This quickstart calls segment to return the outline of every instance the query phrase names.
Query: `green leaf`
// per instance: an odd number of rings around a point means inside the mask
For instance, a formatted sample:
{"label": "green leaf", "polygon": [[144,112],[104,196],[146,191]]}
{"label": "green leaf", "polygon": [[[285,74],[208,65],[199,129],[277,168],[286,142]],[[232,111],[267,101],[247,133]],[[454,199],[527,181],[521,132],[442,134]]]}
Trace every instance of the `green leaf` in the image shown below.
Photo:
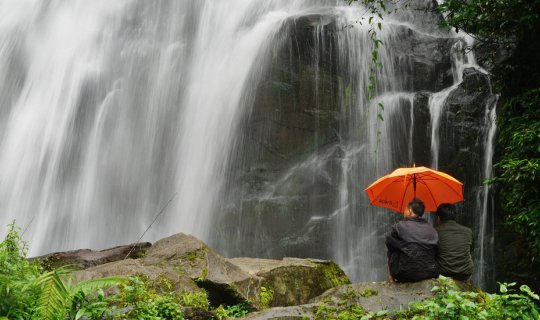
{"label": "green leaf", "polygon": [[72,295],[80,291],[87,295],[89,292],[96,291],[102,288],[117,285],[128,282],[128,278],[117,276],[115,277],[107,277],[98,279],[94,279],[82,281],[77,284],[71,288],[70,293]]}
{"label": "green leaf", "polygon": [[80,308],[82,309],[79,309],[75,317],[75,320],[77,320],[81,318],[81,317],[85,315],[86,309],[84,308]]}

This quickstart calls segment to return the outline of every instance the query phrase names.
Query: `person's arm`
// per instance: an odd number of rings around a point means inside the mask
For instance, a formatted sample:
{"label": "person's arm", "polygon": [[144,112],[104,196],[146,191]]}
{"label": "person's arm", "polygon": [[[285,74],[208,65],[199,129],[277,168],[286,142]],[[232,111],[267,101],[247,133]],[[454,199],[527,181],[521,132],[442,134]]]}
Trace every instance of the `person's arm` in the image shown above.
{"label": "person's arm", "polygon": [[390,232],[386,237],[385,243],[388,250],[388,254],[389,254],[393,251],[402,251],[401,248],[401,239],[399,235],[398,226],[394,225],[391,230]]}

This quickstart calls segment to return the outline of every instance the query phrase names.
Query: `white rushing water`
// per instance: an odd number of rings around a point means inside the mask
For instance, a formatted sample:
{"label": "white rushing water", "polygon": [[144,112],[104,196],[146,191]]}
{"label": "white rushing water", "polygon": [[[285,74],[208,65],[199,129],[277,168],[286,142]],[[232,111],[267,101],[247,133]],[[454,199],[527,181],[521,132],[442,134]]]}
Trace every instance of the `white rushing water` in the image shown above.
{"label": "white rushing water", "polygon": [[[479,226],[479,231],[476,238],[476,243],[478,254],[477,264],[474,272],[475,278],[479,280],[482,286],[486,285],[486,270],[490,269],[490,265],[493,264],[494,232],[493,202],[489,184],[484,184],[479,193],[479,197],[478,206],[480,211]],[[485,109],[485,119],[487,131],[486,138],[484,142],[485,150],[484,154],[482,178],[484,181],[493,178],[493,172],[492,168],[494,151],[494,141],[497,129],[496,120],[496,108],[498,96],[496,98],[487,102]]]}
{"label": "white rushing water", "polygon": [[479,68],[476,62],[473,51],[466,49],[473,44],[473,40],[470,36],[465,36],[464,40],[456,42],[451,49],[452,69],[453,85],[439,92],[432,94],[429,99],[429,104],[431,119],[431,144],[432,168],[437,169],[439,168],[439,150],[441,146],[439,141],[441,116],[443,115],[445,102],[451,92],[459,86],[463,79],[463,71],[467,68]]}
{"label": "white rushing water", "polygon": [[144,1],[0,1],[0,56],[2,83],[2,122],[0,166],[7,168],[0,173],[1,225],[15,219],[21,226],[29,226],[28,235],[33,253],[81,247],[99,248],[113,244],[135,241],[167,200],[177,191],[169,214],[150,230],[150,239],[180,231],[192,233],[204,238],[215,201],[222,185],[230,144],[234,140],[235,122],[250,99],[268,49],[286,18],[320,4],[307,1],[161,1],[152,3]]}
{"label": "white rushing water", "polygon": [[[375,97],[368,99],[372,42],[368,23],[356,24],[364,8],[347,6],[343,0],[0,0],[0,227],[14,220],[25,229],[25,239],[30,241],[31,254],[87,247],[95,249],[138,241],[164,204],[172,199],[171,204],[142,241],[152,241],[177,232],[191,233],[219,248],[222,253],[278,257],[290,252],[278,251],[292,242],[300,243],[314,234],[319,245],[292,254],[335,259],[355,281],[385,279],[386,253],[382,237],[398,216],[370,205],[361,189],[398,166],[412,166],[417,128],[431,121],[430,143],[432,166],[438,167],[440,150],[445,147],[438,143],[445,99],[461,83],[464,68],[478,67],[471,52],[463,55],[462,47],[468,40],[456,41],[457,36],[416,22],[416,12],[385,18],[378,36],[384,42],[379,52],[382,67],[377,69]],[[303,67],[296,75],[291,66],[282,66],[278,71],[289,76],[293,84],[302,82],[298,95],[309,93],[313,81],[313,97],[303,96],[298,104],[303,116],[298,121],[304,133],[312,115],[326,114],[339,123],[335,129],[336,141],[326,142],[317,131],[324,125],[316,123],[309,152],[298,151],[301,154],[284,169],[264,168],[271,178],[252,189],[262,189],[255,197],[252,193],[227,194],[236,191],[231,181],[238,178],[231,167],[244,165],[240,145],[251,143],[242,125],[251,115],[259,89],[268,83],[269,66],[280,59],[279,51],[289,47],[291,58]],[[421,49],[425,41],[433,50],[447,50],[446,40],[454,44],[449,52],[433,52],[441,56],[449,55],[453,82],[438,92],[429,92],[429,119],[418,119],[414,79],[416,46]],[[490,178],[494,124],[486,130],[484,176]],[[486,227],[491,221],[487,186],[483,192],[481,224]],[[292,214],[269,225],[267,212],[261,209],[269,202],[272,212]],[[325,109],[329,92],[340,91],[333,103],[339,117]],[[231,208],[237,221],[227,230],[220,219]],[[298,27],[314,31],[303,39],[291,38],[291,29]],[[295,223],[303,225],[277,240],[275,235]],[[307,54],[292,58],[292,52],[303,45],[311,51]],[[480,241],[487,240],[492,228],[480,229]],[[303,27],[298,27],[300,17],[316,17]],[[278,114],[279,98],[269,102],[273,113]],[[486,117],[494,118],[496,109],[486,106]],[[305,191],[305,188],[323,182],[324,188]],[[424,56],[416,59],[428,65],[433,62]],[[272,86],[288,88],[289,85],[270,81]],[[250,184],[242,179],[240,190]],[[330,80],[325,73],[332,64]]]}
{"label": "white rushing water", "polygon": [[[476,205],[472,213],[474,216],[468,220],[473,222],[472,227],[476,231],[474,257],[476,267],[474,271],[474,279],[481,287],[485,287],[491,280],[493,251],[494,244],[493,239],[494,226],[493,205],[491,201],[490,185],[483,183],[492,177],[492,163],[494,147],[494,139],[496,131],[496,108],[497,100],[493,94],[492,98],[487,99],[485,106],[483,127],[485,131],[483,137],[478,143],[483,150],[483,161],[480,168],[476,168],[480,171],[478,185],[476,192]],[[454,84],[443,91],[432,94],[429,99],[429,104],[431,119],[431,151],[432,167],[436,169],[440,168],[439,160],[441,151],[445,146],[440,142],[441,128],[441,118],[444,113],[447,99],[450,93],[460,85],[463,80],[463,73],[466,68],[473,68],[484,74],[489,74],[477,64],[473,51],[469,49],[474,45],[474,39],[467,35],[463,36],[459,34],[454,35],[463,37],[463,41],[456,42],[452,49],[453,66],[452,71]]]}

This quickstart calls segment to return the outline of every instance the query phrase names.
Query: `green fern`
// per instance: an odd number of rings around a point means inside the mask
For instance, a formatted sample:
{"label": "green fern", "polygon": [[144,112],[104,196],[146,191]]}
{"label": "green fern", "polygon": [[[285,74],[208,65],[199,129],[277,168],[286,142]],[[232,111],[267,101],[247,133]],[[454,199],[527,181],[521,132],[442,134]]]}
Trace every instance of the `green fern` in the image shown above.
{"label": "green fern", "polygon": [[43,274],[35,281],[35,285],[41,289],[41,292],[38,301],[38,310],[40,315],[43,320],[52,320],[65,319],[66,315],[69,311],[77,311],[69,309],[76,294],[81,292],[85,295],[102,288],[120,284],[126,281],[126,278],[120,277],[109,277],[82,281],[72,286],[70,279],[66,284],[62,279],[72,271],[67,267],[62,267]]}
{"label": "green fern", "polygon": [[128,279],[124,277],[117,276],[115,277],[106,277],[98,279],[85,280],[80,282],[73,286],[68,286],[69,290],[71,296],[78,292],[82,292],[86,295],[97,290],[107,287],[118,285],[122,283],[127,283]]}
{"label": "green fern", "polygon": [[38,301],[38,312],[43,320],[56,320],[65,317],[66,311],[66,305],[70,295],[64,284],[60,278],[60,276],[68,273],[67,269],[61,268],[43,274],[36,280],[35,285],[41,289],[41,292]]}

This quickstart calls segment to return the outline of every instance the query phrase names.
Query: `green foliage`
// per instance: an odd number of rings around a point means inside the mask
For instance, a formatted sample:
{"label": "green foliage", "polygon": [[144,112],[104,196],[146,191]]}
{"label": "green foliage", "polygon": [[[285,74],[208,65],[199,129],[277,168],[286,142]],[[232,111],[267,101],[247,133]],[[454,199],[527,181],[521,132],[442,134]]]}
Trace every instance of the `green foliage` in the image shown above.
{"label": "green foliage", "polygon": [[84,316],[94,320],[104,319],[105,315],[112,311],[109,305],[109,301],[105,297],[105,295],[102,289],[99,289],[95,300],[90,297],[86,295],[81,291],[75,294],[72,300],[71,310],[77,310],[74,319],[77,320]]}
{"label": "green foliage", "polygon": [[162,320],[166,319],[175,320],[183,320],[184,318],[180,307],[172,295],[157,295],[144,301],[140,301],[135,304],[135,308],[129,313],[129,319],[148,320]]}
{"label": "green foliage", "polygon": [[540,17],[539,11],[540,1],[536,0],[447,0],[440,4],[439,10],[446,15],[446,24],[460,30],[464,30],[469,33],[473,34],[479,41],[502,43],[517,42],[524,32],[529,32],[536,22]]}
{"label": "green foliage", "polygon": [[510,251],[516,251],[521,260],[506,265],[506,277],[516,278],[518,274],[536,274],[540,259],[540,116],[538,110],[540,103],[540,60],[536,58],[540,47],[540,0],[447,0],[439,6],[439,10],[447,17],[446,25],[469,33],[478,40],[474,47],[481,47],[484,52],[488,54],[488,63],[493,66],[492,72],[497,91],[501,93],[498,109],[498,128],[500,132],[498,143],[498,161],[495,165],[496,176],[492,181],[500,192],[500,201],[507,230],[513,231],[519,240]]}
{"label": "green foliage", "polygon": [[183,319],[180,305],[175,296],[171,293],[166,293],[161,295],[156,293],[155,288],[148,278],[141,276],[135,276],[129,278],[128,282],[120,286],[120,291],[114,298],[120,307],[132,307],[133,309],[126,314],[119,315],[115,318],[124,319],[149,319],[153,320],[166,319]]}
{"label": "green foliage", "polygon": [[434,298],[428,299],[414,304],[407,310],[396,315],[396,319],[468,319],[472,320],[491,319],[497,320],[516,319],[540,319],[540,314],[535,304],[538,300],[538,296],[534,293],[526,286],[521,286],[518,293],[512,287],[516,284],[501,284],[500,288],[501,294],[490,294],[482,292],[462,291],[452,279],[440,276],[436,286],[432,290],[435,294]]}
{"label": "green foliage", "polygon": [[522,238],[524,243],[530,248],[531,259],[540,259],[540,116],[538,110],[540,103],[540,89],[533,89],[510,100],[506,107],[506,114],[515,116],[499,117],[500,135],[500,141],[504,146],[503,155],[495,167],[499,174],[493,181],[500,186],[501,203],[506,213],[506,224]]}
{"label": "green foliage", "polygon": [[38,309],[40,317],[45,320],[56,320],[65,317],[67,301],[70,295],[59,276],[67,274],[69,272],[65,269],[54,270],[43,274],[34,282],[36,287],[40,288],[40,293],[38,303]]}
{"label": "green foliage", "polygon": [[6,317],[10,319],[32,319],[37,318],[37,301],[40,293],[38,289],[31,285],[38,277],[43,269],[36,263],[30,263],[26,260],[27,248],[26,244],[20,237],[18,232],[19,228],[13,223],[9,225],[7,237],[0,244],[0,317]]}
{"label": "green foliage", "polygon": [[181,306],[198,308],[208,310],[210,305],[206,292],[186,292],[179,294],[175,293],[172,285],[167,292],[156,292],[156,289],[163,291],[164,285],[156,286],[154,282],[143,276],[135,276],[129,278],[128,282],[120,286],[120,292],[113,298],[119,307],[132,307],[133,309],[126,314],[117,316],[118,319],[150,319],[154,320],[161,319],[183,319],[183,315],[181,310]]}
{"label": "green foliage", "polygon": [[384,310],[376,312],[366,312],[359,303],[358,299],[377,295],[379,293],[375,290],[369,289],[359,292],[349,287],[343,294],[342,299],[337,304],[331,305],[321,305],[313,312],[315,320],[328,320],[332,319],[349,320],[365,320],[369,319],[380,320],[387,319],[388,312]]}
{"label": "green foliage", "polygon": [[367,289],[360,293],[361,298],[362,297],[367,297],[374,296],[378,295],[378,292],[375,290],[371,289]]}
{"label": "green foliage", "polygon": [[385,310],[376,312],[367,312],[363,309],[361,305],[357,304],[354,300],[342,300],[335,306],[322,305],[317,308],[313,313],[313,318],[316,320],[366,320],[370,319],[377,320],[381,320],[388,319],[387,314],[389,313]]}
{"label": "green foliage", "polygon": [[243,317],[249,313],[250,311],[250,306],[248,302],[244,302],[242,303],[224,308],[224,313],[227,318],[239,318]]}
{"label": "green foliage", "polygon": [[19,229],[14,223],[9,226],[8,234],[0,246],[0,316],[4,316],[10,319],[35,319],[48,320],[65,319],[67,314],[71,320],[80,317],[86,312],[79,309],[84,305],[90,306],[90,302],[84,298],[88,295],[104,287],[120,283],[122,278],[115,277],[83,281],[73,285],[69,281],[65,282],[70,271],[68,268],[59,268],[45,273],[38,262],[31,263],[26,260],[27,246],[18,233]]}
{"label": "green foliage", "polygon": [[67,312],[70,319],[75,319],[78,315],[82,316],[79,307],[82,307],[84,299],[88,294],[109,286],[117,285],[123,282],[125,278],[119,277],[109,277],[82,281],[72,286],[71,281],[65,282],[63,281],[71,271],[69,268],[63,267],[41,274],[35,281],[33,285],[41,290],[38,301],[38,309],[41,319],[48,320],[64,319]]}
{"label": "green foliage", "polygon": [[263,286],[261,286],[259,293],[259,297],[260,307],[263,308],[268,308],[274,297],[274,292],[271,288],[267,288]]}
{"label": "green foliage", "polygon": [[330,262],[325,264],[321,267],[325,279],[329,281],[332,287],[336,287],[345,284],[350,284],[350,280],[336,263],[332,262]]}
{"label": "green foliage", "polygon": [[187,307],[194,307],[206,310],[209,310],[210,305],[207,294],[207,293],[203,291],[201,292],[187,292],[183,293],[180,297],[180,304]]}

